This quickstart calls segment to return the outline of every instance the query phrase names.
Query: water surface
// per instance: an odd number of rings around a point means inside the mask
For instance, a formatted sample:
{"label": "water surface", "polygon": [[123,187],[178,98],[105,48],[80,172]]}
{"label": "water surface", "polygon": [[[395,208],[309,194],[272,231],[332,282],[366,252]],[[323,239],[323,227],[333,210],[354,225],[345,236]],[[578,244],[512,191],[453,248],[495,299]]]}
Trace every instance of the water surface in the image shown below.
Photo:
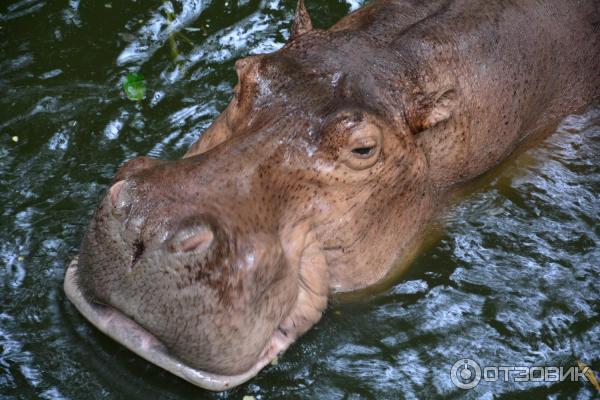
{"label": "water surface", "polygon": [[[320,323],[287,352],[279,361],[243,387],[220,394],[207,393],[145,362],[95,330],[70,306],[61,289],[65,266],[76,253],[90,216],[120,163],[138,155],[177,159],[226,105],[236,80],[232,62],[240,56],[277,50],[286,40],[295,1],[222,1],[182,0],[174,2],[131,0],[79,1],[11,0],[0,4],[0,204],[0,398],[134,399],[216,398],[237,399],[250,394],[258,399],[461,398],[594,398],[589,383],[482,383],[470,392],[454,388],[448,375],[453,362],[467,356],[485,365],[543,365],[572,366],[577,358],[600,370],[600,108],[591,108],[584,116],[570,117],[554,136],[478,182],[475,189],[447,213],[440,237],[413,262],[408,272],[390,288],[349,304],[333,303]],[[309,1],[316,26],[326,27],[361,4],[360,0]],[[140,72],[146,77],[147,97],[140,104],[127,99],[120,86],[128,72]],[[176,36],[176,50],[168,39],[176,31],[186,36]],[[166,13],[175,16],[169,24]]]}

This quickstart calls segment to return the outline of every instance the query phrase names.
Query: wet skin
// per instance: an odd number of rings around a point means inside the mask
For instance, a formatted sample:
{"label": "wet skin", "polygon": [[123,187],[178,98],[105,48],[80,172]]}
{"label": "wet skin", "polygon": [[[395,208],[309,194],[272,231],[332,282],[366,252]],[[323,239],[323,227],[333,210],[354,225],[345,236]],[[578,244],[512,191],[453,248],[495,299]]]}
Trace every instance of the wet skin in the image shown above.
{"label": "wet skin", "polygon": [[289,43],[276,53],[248,57],[235,63],[239,79],[232,102],[180,161],[134,158],[119,169],[86,234],[78,262],[70,266],[65,283],[67,294],[84,315],[105,332],[144,357],[198,385],[218,391],[246,381],[320,319],[330,293],[351,291],[379,283],[418,240],[425,225],[452,189],[496,166],[527,139],[550,133],[564,116],[578,111],[600,97],[600,7],[595,1],[567,2],[433,1],[423,5],[407,1],[381,0],[360,9],[326,31],[314,29],[301,1]]}

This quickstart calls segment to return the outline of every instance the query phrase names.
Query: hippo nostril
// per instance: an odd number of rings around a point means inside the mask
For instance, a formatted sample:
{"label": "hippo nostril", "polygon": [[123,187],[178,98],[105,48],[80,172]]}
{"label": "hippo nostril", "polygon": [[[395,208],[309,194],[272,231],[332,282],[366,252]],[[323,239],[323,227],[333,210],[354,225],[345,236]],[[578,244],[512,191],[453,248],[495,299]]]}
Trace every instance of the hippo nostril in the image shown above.
{"label": "hippo nostril", "polygon": [[109,197],[110,195],[111,204],[116,208],[120,207],[119,206],[118,202],[119,200],[119,196],[126,181],[122,180],[112,186],[109,191]]}
{"label": "hippo nostril", "polygon": [[207,250],[210,246],[214,238],[214,234],[209,227],[203,225],[192,228],[187,228],[177,232],[169,242],[168,249],[171,252],[202,252]]}
{"label": "hippo nostril", "polygon": [[145,246],[143,242],[140,240],[136,240],[134,243],[133,253],[131,266],[133,267],[140,259],[145,250]]}

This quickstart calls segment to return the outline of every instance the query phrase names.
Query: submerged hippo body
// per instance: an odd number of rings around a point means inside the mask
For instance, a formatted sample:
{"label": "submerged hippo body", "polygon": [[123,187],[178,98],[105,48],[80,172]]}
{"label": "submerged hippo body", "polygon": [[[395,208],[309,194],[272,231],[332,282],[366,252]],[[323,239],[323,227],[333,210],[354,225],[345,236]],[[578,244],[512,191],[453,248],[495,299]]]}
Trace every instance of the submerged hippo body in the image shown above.
{"label": "submerged hippo body", "polygon": [[318,321],[332,291],[352,291],[379,282],[414,243],[439,202],[456,185],[480,175],[507,157],[524,139],[550,132],[564,116],[581,109],[600,97],[600,4],[597,0],[497,1],[441,1],[379,0],[346,17],[329,30],[314,30],[301,0],[288,44],[275,53],[250,57],[236,62],[239,81],[231,103],[181,160],[165,161],[143,158],[130,161],[118,171],[115,182],[93,218],[78,260],[68,270],[64,286],[70,299],[94,325],[145,358],[198,385],[218,391],[246,381]]}

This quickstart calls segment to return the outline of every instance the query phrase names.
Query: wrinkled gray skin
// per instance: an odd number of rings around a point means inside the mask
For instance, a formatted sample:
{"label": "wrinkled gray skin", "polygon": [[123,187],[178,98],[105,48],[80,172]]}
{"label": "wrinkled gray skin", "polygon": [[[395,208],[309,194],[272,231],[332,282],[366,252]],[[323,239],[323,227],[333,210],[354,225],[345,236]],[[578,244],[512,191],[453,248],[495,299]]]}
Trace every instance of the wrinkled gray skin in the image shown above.
{"label": "wrinkled gray skin", "polygon": [[[91,322],[144,357],[201,386],[219,391],[248,379],[319,320],[330,292],[355,290],[379,282],[414,243],[439,202],[454,186],[480,175],[507,157],[524,139],[549,133],[565,115],[576,112],[600,95],[600,2],[593,0],[438,1],[378,0],[346,17],[329,30],[312,29],[310,19],[301,1],[288,45],[275,53],[250,57],[236,62],[239,80],[232,102],[181,160],[171,161],[140,158],[128,162],[116,173],[115,182],[95,214],[81,249],[79,263],[72,266],[64,285],[71,299]],[[158,363],[147,349],[155,345],[175,363]],[[181,368],[211,377],[190,379]]]}

